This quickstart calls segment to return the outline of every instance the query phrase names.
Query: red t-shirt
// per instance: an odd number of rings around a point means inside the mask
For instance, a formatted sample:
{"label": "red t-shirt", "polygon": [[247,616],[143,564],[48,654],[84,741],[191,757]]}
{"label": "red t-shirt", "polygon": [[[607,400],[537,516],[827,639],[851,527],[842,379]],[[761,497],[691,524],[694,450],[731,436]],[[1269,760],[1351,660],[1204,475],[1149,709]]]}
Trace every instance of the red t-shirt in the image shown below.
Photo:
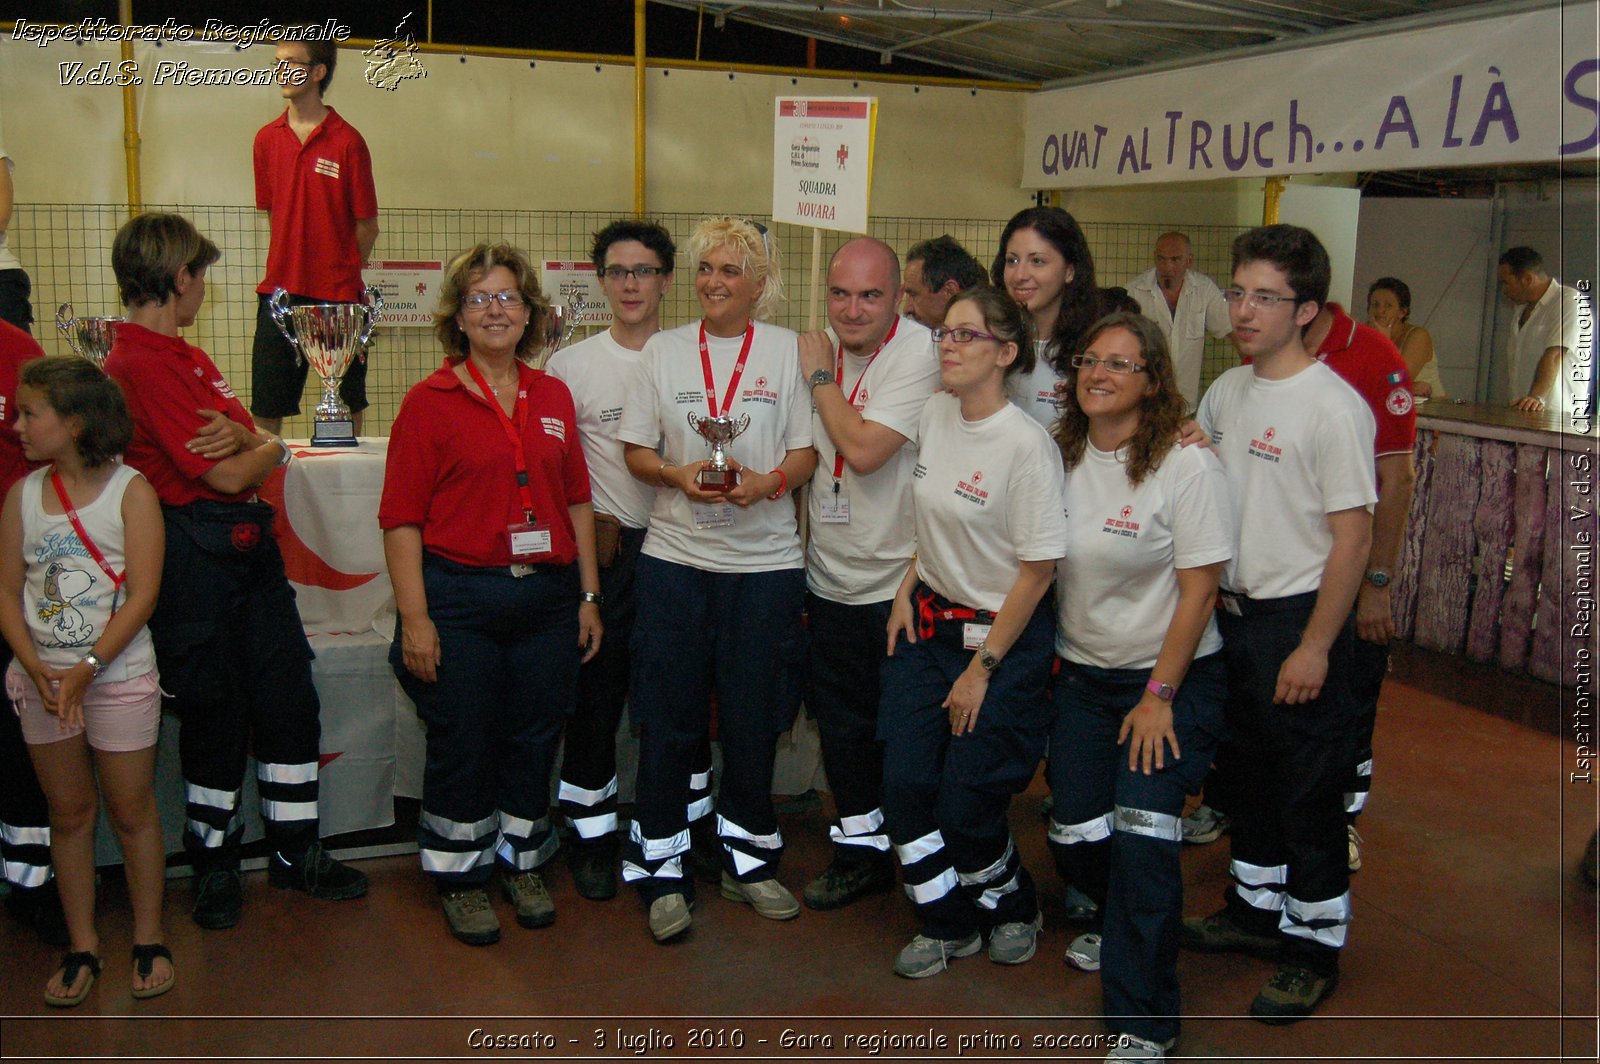
{"label": "red t-shirt", "polygon": [[202,499],[228,502],[249,500],[254,489],[231,495],[215,491],[201,479],[217,462],[191,453],[184,448],[205,423],[198,410],[213,409],[254,431],[254,422],[214,363],[202,350],[177,337],[167,337],[127,321],[117,326],[104,371],[121,385],[134,423],[134,436],[123,460],[143,474],[155,489],[162,505],[180,506]]}
{"label": "red t-shirt", "polygon": [[1416,414],[1410,387],[1411,381],[1400,353],[1391,340],[1370,326],[1356,323],[1338,304],[1329,302],[1327,306],[1334,316],[1334,321],[1316,356],[1360,394],[1372,410],[1376,422],[1375,457],[1411,453],[1415,442]]}
{"label": "red t-shirt", "polygon": [[378,217],[370,154],[361,135],[332,109],[302,145],[289,125],[287,112],[258,131],[253,148],[257,208],[271,212],[271,235],[265,276],[256,291],[269,294],[281,286],[292,294],[326,300],[357,301],[361,293],[361,259],[355,236],[355,221]]}
{"label": "red t-shirt", "polygon": [[[516,484],[514,453],[497,414],[478,393],[465,387],[448,364],[411,387],[392,426],[379,516],[380,528],[420,525],[425,548],[459,563],[476,566],[506,566],[512,562],[506,528],[524,521],[521,496]],[[551,532],[551,563],[566,564],[577,560],[577,546],[568,506],[590,501],[590,482],[579,439],[573,400],[564,382],[522,364],[519,390],[525,393],[522,438],[537,528]]]}
{"label": "red t-shirt", "polygon": [[21,367],[24,363],[44,356],[44,351],[29,333],[5,321],[0,321],[0,499],[4,498],[9,489],[34,466],[26,461],[15,427],[18,412],[16,399]]}

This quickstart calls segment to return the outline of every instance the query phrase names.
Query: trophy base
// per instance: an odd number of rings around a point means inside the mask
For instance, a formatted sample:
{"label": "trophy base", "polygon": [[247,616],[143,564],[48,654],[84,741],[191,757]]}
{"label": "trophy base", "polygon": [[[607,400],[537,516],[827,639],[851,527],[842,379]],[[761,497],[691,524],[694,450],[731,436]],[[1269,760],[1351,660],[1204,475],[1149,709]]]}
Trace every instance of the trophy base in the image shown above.
{"label": "trophy base", "polygon": [[733,489],[738,484],[738,476],[736,471],[732,469],[723,469],[703,468],[697,476],[697,482],[700,489],[706,492],[726,492]]}
{"label": "trophy base", "polygon": [[315,423],[310,445],[317,448],[354,447],[359,445],[354,433],[354,423],[350,419],[341,421],[319,421]]}

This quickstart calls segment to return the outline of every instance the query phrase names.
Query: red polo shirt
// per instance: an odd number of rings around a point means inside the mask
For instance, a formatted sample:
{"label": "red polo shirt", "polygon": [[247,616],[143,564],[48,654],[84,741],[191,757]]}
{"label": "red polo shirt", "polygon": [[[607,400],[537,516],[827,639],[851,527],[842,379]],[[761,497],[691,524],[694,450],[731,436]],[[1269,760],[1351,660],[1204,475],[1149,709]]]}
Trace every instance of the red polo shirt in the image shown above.
{"label": "red polo shirt", "polygon": [[0,500],[11,487],[33,467],[24,457],[22,447],[15,429],[17,417],[17,392],[21,367],[24,363],[44,356],[44,351],[29,333],[5,321],[0,321]]}
{"label": "red polo shirt", "polygon": [[1375,457],[1411,453],[1415,442],[1416,416],[1409,375],[1399,351],[1390,339],[1371,327],[1357,323],[1335,302],[1326,304],[1334,316],[1334,321],[1316,356],[1356,390],[1371,408],[1376,422]]}
{"label": "red polo shirt", "polygon": [[198,500],[245,501],[254,495],[253,489],[233,495],[216,492],[201,479],[217,462],[188,452],[184,445],[195,437],[204,422],[197,410],[214,409],[254,431],[254,422],[214,363],[202,350],[177,337],[164,336],[136,324],[125,322],[115,327],[114,341],[104,367],[107,374],[121,384],[134,424],[134,437],[123,458],[126,463],[142,473],[155,489],[162,505],[181,506]]}
{"label": "red polo shirt", "polygon": [[253,149],[257,208],[271,212],[271,235],[265,277],[256,291],[268,294],[281,287],[296,295],[334,301],[356,301],[361,294],[361,260],[355,236],[355,221],[378,217],[370,154],[361,135],[332,109],[302,145],[289,125],[287,112],[258,131]]}
{"label": "red polo shirt", "polygon": [[[512,562],[506,527],[524,521],[512,447],[497,415],[484,398],[464,386],[448,364],[411,388],[392,426],[379,516],[380,528],[419,525],[425,548],[464,565],[505,566]],[[524,427],[521,434],[538,529],[551,531],[552,563],[567,564],[577,560],[577,547],[568,507],[591,499],[589,477],[579,439],[573,400],[564,382],[522,364],[519,389],[526,393]]]}

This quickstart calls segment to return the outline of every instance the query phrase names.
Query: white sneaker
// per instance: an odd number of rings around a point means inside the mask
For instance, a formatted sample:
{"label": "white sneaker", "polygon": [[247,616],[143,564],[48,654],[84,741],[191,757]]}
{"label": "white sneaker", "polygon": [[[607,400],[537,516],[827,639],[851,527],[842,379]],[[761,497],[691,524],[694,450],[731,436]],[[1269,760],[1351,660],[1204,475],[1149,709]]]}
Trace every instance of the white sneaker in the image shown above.
{"label": "white sneaker", "polygon": [[1352,873],[1359,871],[1362,866],[1362,861],[1360,845],[1364,841],[1355,828],[1354,824],[1349,824],[1348,829],[1348,870]]}
{"label": "white sneaker", "polygon": [[1101,969],[1101,934],[1091,932],[1077,936],[1065,951],[1065,961],[1073,967],[1086,972],[1095,972]]}
{"label": "white sneaker", "polygon": [[1190,844],[1205,844],[1213,842],[1228,829],[1231,818],[1202,803],[1191,815],[1182,818],[1181,825],[1183,841]]}
{"label": "white sneaker", "polygon": [[1123,1033],[1118,1036],[1122,1041],[1106,1056],[1105,1061],[1166,1061],[1166,1051],[1175,1045],[1176,1039],[1171,1039],[1164,1042],[1156,1042]]}

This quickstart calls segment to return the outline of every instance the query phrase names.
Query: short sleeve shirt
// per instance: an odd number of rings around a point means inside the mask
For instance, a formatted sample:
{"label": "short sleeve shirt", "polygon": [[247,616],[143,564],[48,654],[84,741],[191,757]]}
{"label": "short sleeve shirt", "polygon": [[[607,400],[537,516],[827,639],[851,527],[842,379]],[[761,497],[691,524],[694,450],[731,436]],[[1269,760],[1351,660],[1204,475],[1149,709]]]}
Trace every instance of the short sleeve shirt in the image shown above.
{"label": "short sleeve shirt", "polygon": [[632,529],[646,528],[657,489],[632,476],[624,460],[624,444],[617,438],[628,385],[640,361],[640,352],[628,350],[617,343],[608,330],[559,351],[545,364],[548,372],[568,386],[576,409],[579,433],[588,466],[596,511],[614,517]]}
{"label": "short sleeve shirt", "polygon": [[1328,334],[1315,356],[1348,383],[1368,404],[1376,423],[1375,458],[1411,453],[1415,442],[1416,416],[1410,378],[1401,355],[1391,340],[1375,329],[1356,322],[1336,303],[1328,303],[1335,318]]}

